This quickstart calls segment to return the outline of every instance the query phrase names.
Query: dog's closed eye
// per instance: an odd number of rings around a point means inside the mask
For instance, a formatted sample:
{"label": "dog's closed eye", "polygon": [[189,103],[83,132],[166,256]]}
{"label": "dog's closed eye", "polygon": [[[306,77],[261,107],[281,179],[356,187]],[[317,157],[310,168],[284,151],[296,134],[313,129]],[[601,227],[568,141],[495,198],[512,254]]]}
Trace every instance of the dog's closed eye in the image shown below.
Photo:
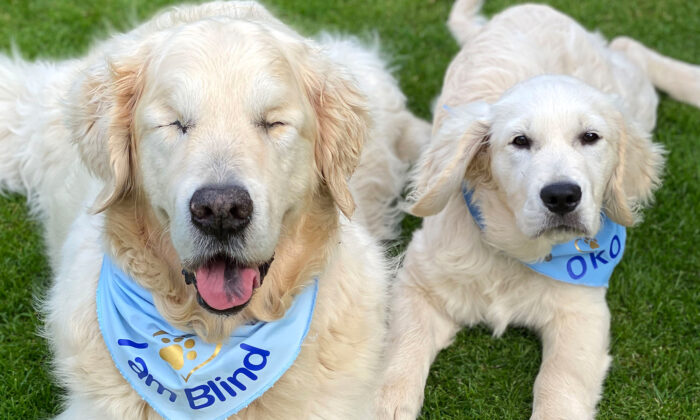
{"label": "dog's closed eye", "polygon": [[276,121],[270,122],[266,121],[262,121],[258,123],[258,125],[266,130],[269,130],[278,127],[287,125],[287,123],[280,121]]}
{"label": "dog's closed eye", "polygon": [[186,123],[183,124],[180,120],[175,120],[175,121],[169,124],[161,125],[157,127],[160,128],[165,127],[169,127],[173,126],[176,127],[180,130],[182,134],[187,134],[188,130],[192,128],[192,124]]}

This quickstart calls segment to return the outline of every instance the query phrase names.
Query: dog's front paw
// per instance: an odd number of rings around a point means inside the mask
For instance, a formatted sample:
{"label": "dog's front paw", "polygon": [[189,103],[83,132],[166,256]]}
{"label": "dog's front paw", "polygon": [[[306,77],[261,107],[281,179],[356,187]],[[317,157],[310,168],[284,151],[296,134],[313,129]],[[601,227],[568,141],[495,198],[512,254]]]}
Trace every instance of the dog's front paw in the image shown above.
{"label": "dog's front paw", "polygon": [[402,379],[386,382],[378,394],[376,402],[377,410],[377,418],[380,420],[414,420],[419,416],[423,400],[423,390],[421,386],[410,386],[408,380],[401,378]]}

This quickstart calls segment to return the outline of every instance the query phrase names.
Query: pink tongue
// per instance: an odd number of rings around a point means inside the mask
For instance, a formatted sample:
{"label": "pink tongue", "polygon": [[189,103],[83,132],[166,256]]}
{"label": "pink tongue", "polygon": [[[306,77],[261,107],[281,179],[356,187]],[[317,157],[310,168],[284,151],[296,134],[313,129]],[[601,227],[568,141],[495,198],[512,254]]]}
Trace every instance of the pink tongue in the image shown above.
{"label": "pink tongue", "polygon": [[260,276],[258,268],[244,268],[227,265],[224,260],[216,260],[196,270],[196,282],[198,291],[203,300],[211,307],[217,310],[226,310],[246,303],[251,298],[254,287]]}

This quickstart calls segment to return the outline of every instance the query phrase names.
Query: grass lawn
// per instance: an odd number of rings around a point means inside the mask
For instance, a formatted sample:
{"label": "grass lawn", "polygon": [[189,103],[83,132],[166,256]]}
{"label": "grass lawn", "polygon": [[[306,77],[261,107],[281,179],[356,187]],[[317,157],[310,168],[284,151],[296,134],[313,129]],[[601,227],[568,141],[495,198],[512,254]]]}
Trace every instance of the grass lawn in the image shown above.
{"label": "grass lawn", "polygon": [[[700,252],[696,241],[700,240],[700,111],[664,97],[660,105],[656,138],[670,150],[664,186],[657,194],[656,205],[647,211],[644,223],[630,231],[626,255],[612,279],[608,299],[612,314],[612,363],[600,409],[599,419],[700,418]],[[39,227],[28,218],[22,197],[0,197],[0,396],[0,419],[43,418],[57,413],[61,390],[53,384],[48,369],[49,356],[44,340],[36,335],[40,320],[33,307],[34,298],[45,290],[51,276],[43,254]],[[458,49],[444,25],[452,0],[265,0],[278,16],[308,35],[324,29],[354,33],[370,39],[377,32],[384,50],[391,58],[413,111],[430,119],[430,102],[439,92],[445,68]],[[535,335],[523,329],[511,329],[501,339],[493,339],[484,327],[462,331],[453,345],[439,355],[428,379],[423,415],[424,419],[524,419],[530,415],[533,383],[540,361],[540,345]],[[95,36],[129,28],[133,19],[145,19],[170,1],[99,0],[0,0],[0,50],[8,52],[13,40],[25,56],[49,58],[71,57],[84,53]],[[690,62],[700,63],[700,2],[684,0],[554,0],[549,3],[573,16],[590,29],[596,28],[609,38],[623,34],[630,35],[664,54]],[[505,0],[486,0],[486,11],[493,14],[514,2]],[[407,238],[418,221],[411,219],[404,223]]]}

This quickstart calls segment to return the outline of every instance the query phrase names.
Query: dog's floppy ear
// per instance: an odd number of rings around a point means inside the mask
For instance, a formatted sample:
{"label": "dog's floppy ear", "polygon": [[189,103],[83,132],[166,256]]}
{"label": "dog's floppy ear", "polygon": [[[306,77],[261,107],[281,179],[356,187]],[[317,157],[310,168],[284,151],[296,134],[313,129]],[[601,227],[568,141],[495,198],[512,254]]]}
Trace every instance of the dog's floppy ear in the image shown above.
{"label": "dog's floppy ear", "polygon": [[353,79],[339,69],[337,65],[333,65],[325,58],[315,57],[305,67],[302,76],[302,81],[316,117],[315,161],[317,169],[337,206],[346,217],[350,218],[354,211],[355,204],[348,186],[348,181],[359,162],[362,147],[368,134],[370,120],[365,97],[358,89]]}
{"label": "dog's floppy ear", "polygon": [[142,90],[142,74],[145,58],[144,51],[132,50],[123,56],[102,57],[92,66],[84,70],[83,77],[74,86],[68,101],[70,126],[72,137],[77,146],[83,162],[93,174],[105,181],[105,186],[94,205],[93,210],[98,213],[125,197],[134,189],[135,180],[136,149],[132,131],[133,112]]}
{"label": "dog's floppy ear", "polygon": [[639,211],[652,200],[654,191],[659,187],[665,159],[665,149],[659,144],[653,143],[649,134],[644,132],[633,124],[628,123],[621,114],[616,117],[619,129],[618,154],[618,162],[606,189],[604,207],[607,215],[616,222],[625,226],[632,226],[640,220]]}
{"label": "dog's floppy ear", "polygon": [[489,107],[485,102],[478,102],[460,107],[450,108],[450,113],[423,153],[416,167],[413,178],[414,190],[408,199],[414,202],[409,211],[415,216],[424,217],[436,214],[442,210],[453,193],[461,188],[469,164],[482,147],[486,146],[490,129],[488,121]]}

